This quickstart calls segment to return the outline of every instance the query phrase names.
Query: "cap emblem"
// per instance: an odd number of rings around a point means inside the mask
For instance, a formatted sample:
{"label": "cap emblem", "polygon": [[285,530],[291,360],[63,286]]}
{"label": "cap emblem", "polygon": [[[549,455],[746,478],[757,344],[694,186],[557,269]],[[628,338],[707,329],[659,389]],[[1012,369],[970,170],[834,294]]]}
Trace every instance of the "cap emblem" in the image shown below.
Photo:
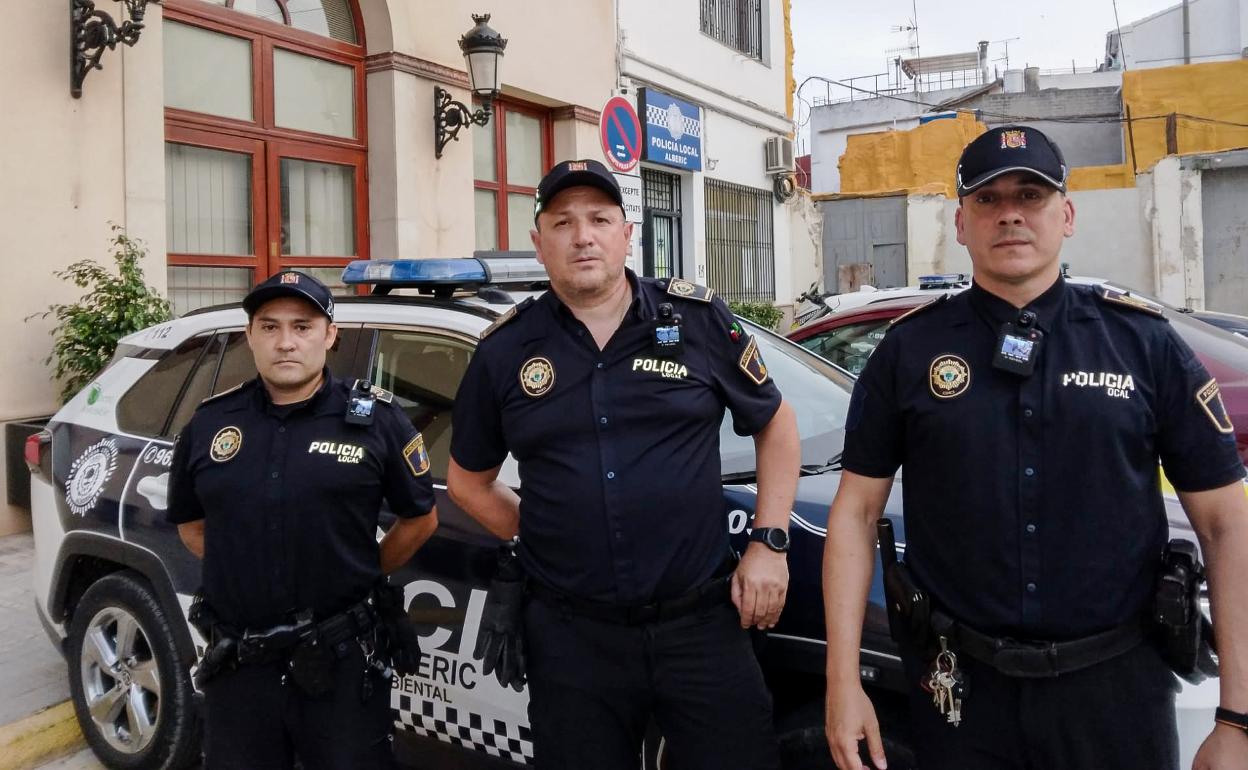
{"label": "cap emblem", "polygon": [[1001,145],[1001,149],[1026,149],[1027,145],[1027,141],[1025,132],[1021,130],[1008,130],[1002,132],[1000,137]]}
{"label": "cap emblem", "polygon": [[568,162],[567,167],[568,171],[575,171],[579,172],[588,170],[588,166],[586,162],[576,161]]}
{"label": "cap emblem", "polygon": [[949,399],[961,395],[969,388],[970,380],[970,371],[966,361],[955,355],[946,354],[937,357],[932,362],[929,372],[929,384],[931,392],[937,397],[943,399]]}
{"label": "cap emblem", "polygon": [[299,273],[289,272],[281,275],[280,280],[280,284],[298,284],[300,277]]}

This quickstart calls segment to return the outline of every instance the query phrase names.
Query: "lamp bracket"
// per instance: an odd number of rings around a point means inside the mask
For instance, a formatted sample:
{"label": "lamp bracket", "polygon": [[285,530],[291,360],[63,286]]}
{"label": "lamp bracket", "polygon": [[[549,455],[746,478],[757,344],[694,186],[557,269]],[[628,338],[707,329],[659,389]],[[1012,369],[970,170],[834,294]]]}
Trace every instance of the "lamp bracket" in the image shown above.
{"label": "lamp bracket", "polygon": [[83,81],[92,69],[102,69],[100,59],[105,49],[114,50],[118,44],[132,46],[137,42],[144,27],[143,21],[148,3],[158,4],[161,0],[113,0],[124,4],[126,13],[129,17],[119,24],[106,12],[96,8],[94,0],[69,0],[70,8],[71,66],[71,95],[75,98],[81,98]]}
{"label": "lamp bracket", "polygon": [[480,109],[474,112],[465,104],[452,98],[451,93],[436,85],[434,90],[435,106],[434,118],[435,122],[435,158],[440,158],[446,144],[453,140],[457,141],[460,129],[466,126],[476,125],[485,126],[490,120],[492,113],[491,101],[485,101]]}

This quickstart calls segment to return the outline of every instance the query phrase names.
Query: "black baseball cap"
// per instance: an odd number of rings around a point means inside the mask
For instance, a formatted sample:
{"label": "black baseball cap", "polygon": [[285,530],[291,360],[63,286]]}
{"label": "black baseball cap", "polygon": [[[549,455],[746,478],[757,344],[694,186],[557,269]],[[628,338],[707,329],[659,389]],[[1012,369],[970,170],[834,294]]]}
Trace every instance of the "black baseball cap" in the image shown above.
{"label": "black baseball cap", "polygon": [[560,192],[571,187],[582,186],[590,186],[602,190],[623,210],[623,198],[617,181],[612,173],[600,162],[591,160],[569,160],[558,163],[543,177],[538,186],[534,212],[535,221],[545,206],[551,202]]}
{"label": "black baseball cap", "polygon": [[1004,174],[1017,171],[1028,172],[1062,192],[1066,192],[1068,169],[1059,147],[1040,130],[1024,125],[1010,125],[992,128],[968,144],[963,151],[957,167],[956,177],[958,197],[963,197],[979,187]]}
{"label": "black baseball cap", "polygon": [[270,300],[286,296],[301,298],[311,303],[332,322],[334,310],[334,303],[332,293],[321,281],[308,274],[292,270],[287,270],[274,275],[252,289],[243,300],[243,307],[250,319],[259,308]]}

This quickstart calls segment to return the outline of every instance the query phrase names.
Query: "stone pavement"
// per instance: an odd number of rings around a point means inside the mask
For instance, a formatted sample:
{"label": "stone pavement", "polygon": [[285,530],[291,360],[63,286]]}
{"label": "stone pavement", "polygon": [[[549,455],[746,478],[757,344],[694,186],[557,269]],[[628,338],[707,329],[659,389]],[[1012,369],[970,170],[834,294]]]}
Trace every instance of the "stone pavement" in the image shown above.
{"label": "stone pavement", "polygon": [[0,537],[0,691],[5,695],[0,701],[0,725],[5,725],[30,715],[43,708],[67,700],[69,695],[66,663],[43,630],[35,609],[31,575],[34,559],[33,537],[30,532]]}

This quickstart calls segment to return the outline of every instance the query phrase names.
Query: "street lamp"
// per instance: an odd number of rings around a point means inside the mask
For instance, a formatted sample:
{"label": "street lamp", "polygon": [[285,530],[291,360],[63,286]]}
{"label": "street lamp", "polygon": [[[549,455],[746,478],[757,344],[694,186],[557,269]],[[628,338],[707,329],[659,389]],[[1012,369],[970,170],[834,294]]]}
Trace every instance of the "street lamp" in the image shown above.
{"label": "street lamp", "polygon": [[488,123],[492,113],[492,100],[499,94],[499,64],[508,41],[488,25],[490,14],[473,15],[474,27],[460,38],[459,45],[464,54],[472,92],[482,103],[482,108],[473,113],[467,105],[453,99],[448,91],[435,86],[435,157],[440,158],[445,145],[452,140],[457,140],[460,128],[474,124],[484,126]]}
{"label": "street lamp", "polygon": [[94,0],[70,0],[71,21],[70,25],[71,43],[71,95],[75,98],[81,98],[83,80],[92,69],[102,69],[99,61],[105,49],[113,50],[120,42],[132,47],[137,41],[144,26],[143,21],[147,3],[159,4],[160,0],[114,0],[123,3],[130,18],[119,24],[107,13],[96,9]]}

